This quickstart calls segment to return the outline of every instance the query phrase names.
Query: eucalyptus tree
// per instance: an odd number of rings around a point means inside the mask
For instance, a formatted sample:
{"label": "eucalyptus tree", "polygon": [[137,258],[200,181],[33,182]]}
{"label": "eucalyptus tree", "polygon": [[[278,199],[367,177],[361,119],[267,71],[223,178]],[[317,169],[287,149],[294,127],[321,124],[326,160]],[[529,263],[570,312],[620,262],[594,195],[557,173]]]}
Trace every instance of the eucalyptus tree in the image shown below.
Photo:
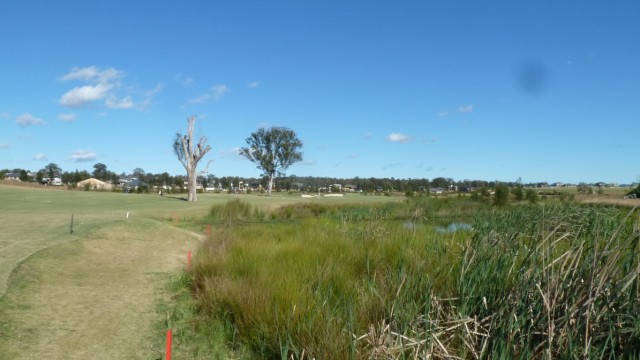
{"label": "eucalyptus tree", "polygon": [[302,161],[302,143],[298,138],[294,131],[285,127],[272,127],[268,129],[262,128],[259,129],[246,139],[247,147],[242,147],[240,151],[240,155],[255,163],[257,168],[262,170],[264,176],[268,178],[268,195],[271,196],[273,185],[273,181],[276,176],[284,176],[284,172],[288,167],[297,162]]}

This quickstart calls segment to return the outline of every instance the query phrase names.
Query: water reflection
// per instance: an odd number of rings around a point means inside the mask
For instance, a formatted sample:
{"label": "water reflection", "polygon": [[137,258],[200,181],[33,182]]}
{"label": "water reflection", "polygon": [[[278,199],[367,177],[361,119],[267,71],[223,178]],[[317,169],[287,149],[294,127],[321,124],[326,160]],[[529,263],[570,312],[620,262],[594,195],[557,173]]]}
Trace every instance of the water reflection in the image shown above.
{"label": "water reflection", "polygon": [[446,226],[438,226],[435,230],[439,233],[454,233],[458,231],[470,231],[473,229],[472,225],[471,225],[467,223],[455,222],[457,223],[452,223],[445,227]]}

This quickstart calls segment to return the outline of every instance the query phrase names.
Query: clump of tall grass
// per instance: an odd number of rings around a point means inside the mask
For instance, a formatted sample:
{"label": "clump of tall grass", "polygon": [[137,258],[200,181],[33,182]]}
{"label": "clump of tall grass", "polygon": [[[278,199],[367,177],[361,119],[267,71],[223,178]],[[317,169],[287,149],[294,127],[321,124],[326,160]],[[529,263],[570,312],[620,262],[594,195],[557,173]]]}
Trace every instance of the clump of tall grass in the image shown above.
{"label": "clump of tall grass", "polygon": [[208,221],[228,223],[234,223],[242,221],[262,220],[266,216],[260,211],[249,203],[236,198],[223,204],[211,205],[207,219]]}

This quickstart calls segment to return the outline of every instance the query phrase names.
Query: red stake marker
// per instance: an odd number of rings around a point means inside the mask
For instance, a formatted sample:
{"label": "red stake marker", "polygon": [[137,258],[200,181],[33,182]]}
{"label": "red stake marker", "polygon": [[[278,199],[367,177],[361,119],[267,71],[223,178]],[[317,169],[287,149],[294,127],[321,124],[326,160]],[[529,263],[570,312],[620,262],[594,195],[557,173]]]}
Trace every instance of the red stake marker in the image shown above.
{"label": "red stake marker", "polygon": [[166,335],[166,354],[165,358],[166,360],[170,360],[171,359],[171,355],[172,335],[172,330],[170,329],[168,329]]}
{"label": "red stake marker", "polygon": [[192,253],[190,249],[188,252],[187,263],[187,267],[190,268],[191,264],[191,259]]}
{"label": "red stake marker", "polygon": [[207,238],[210,239],[211,237],[211,224],[207,224]]}

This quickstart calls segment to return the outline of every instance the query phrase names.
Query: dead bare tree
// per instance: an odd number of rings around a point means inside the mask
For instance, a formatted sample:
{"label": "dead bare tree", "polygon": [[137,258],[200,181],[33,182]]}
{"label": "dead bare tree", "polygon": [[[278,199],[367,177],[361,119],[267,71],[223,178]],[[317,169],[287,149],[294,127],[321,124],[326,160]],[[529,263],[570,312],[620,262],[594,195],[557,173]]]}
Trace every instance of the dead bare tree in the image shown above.
{"label": "dead bare tree", "polygon": [[188,124],[188,129],[185,135],[177,133],[174,140],[173,147],[175,153],[179,160],[185,168],[187,172],[188,182],[188,197],[187,201],[192,202],[197,201],[197,191],[196,193],[197,176],[206,172],[212,160],[210,160],[204,170],[197,172],[197,166],[199,162],[211,148],[207,143],[207,138],[204,136],[199,136],[196,144],[194,137],[194,129],[196,116],[194,115],[187,118]]}

